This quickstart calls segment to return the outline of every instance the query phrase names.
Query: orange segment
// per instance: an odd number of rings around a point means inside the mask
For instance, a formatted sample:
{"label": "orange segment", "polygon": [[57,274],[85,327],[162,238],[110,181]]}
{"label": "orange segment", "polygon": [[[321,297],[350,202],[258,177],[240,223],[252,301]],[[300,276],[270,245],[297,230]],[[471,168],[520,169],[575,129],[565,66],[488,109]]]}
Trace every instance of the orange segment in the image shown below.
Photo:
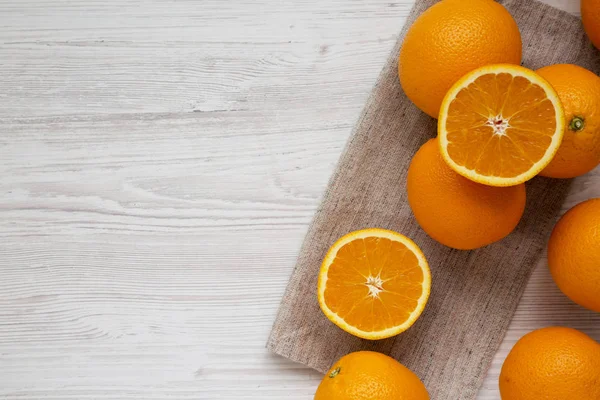
{"label": "orange segment", "polygon": [[366,229],[347,234],[336,242],[328,252],[321,266],[318,285],[318,297],[321,308],[327,317],[342,329],[356,336],[367,339],[382,339],[398,334],[409,328],[421,314],[429,297],[431,280],[428,264],[422,252],[413,241],[398,233],[382,229]]}
{"label": "orange segment", "polygon": [[494,186],[513,186],[529,180],[549,164],[559,147],[564,133],[564,116],[560,100],[551,85],[531,70],[516,65],[491,65],[471,72],[456,83],[447,94],[442,105],[438,122],[438,133],[441,152],[445,160],[454,171],[476,182]]}

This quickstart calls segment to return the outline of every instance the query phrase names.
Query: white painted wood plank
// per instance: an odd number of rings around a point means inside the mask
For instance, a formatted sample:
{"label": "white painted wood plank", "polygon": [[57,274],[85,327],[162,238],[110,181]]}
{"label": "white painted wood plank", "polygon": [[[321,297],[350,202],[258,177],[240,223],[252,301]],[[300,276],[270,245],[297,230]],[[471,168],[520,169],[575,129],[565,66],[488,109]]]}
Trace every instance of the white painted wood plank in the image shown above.
{"label": "white painted wood plank", "polygon": [[[351,128],[412,5],[412,0],[254,1],[97,1],[1,0],[0,11],[0,217],[0,396],[4,399],[311,399],[320,378],[319,374],[267,353],[263,346],[305,232]],[[480,400],[498,399],[496,381],[501,362],[513,343],[527,331],[550,323],[578,327],[600,340],[600,318],[570,303],[557,290],[543,264],[537,269],[480,394]],[[574,188],[570,203],[600,195],[599,188],[581,183]],[[578,12],[576,0],[546,0],[571,12]]]}

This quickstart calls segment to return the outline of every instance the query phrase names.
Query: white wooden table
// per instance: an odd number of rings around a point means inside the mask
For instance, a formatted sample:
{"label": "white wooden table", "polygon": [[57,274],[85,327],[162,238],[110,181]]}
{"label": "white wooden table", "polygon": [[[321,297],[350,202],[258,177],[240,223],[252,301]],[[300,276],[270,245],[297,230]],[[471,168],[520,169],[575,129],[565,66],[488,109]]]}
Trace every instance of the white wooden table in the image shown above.
{"label": "white wooden table", "polygon": [[[0,0],[0,391],[1,399],[279,399],[310,400],[321,375],[268,353],[263,347],[304,235],[348,135],[410,9],[413,0],[233,0],[120,0]],[[572,304],[558,292],[542,262],[535,273],[479,397],[498,400],[496,382],[502,360],[514,342],[528,330],[552,324],[573,326],[600,340],[600,316]],[[600,188],[581,182],[574,187],[569,205],[600,194]],[[576,14],[578,0],[545,0]]]}

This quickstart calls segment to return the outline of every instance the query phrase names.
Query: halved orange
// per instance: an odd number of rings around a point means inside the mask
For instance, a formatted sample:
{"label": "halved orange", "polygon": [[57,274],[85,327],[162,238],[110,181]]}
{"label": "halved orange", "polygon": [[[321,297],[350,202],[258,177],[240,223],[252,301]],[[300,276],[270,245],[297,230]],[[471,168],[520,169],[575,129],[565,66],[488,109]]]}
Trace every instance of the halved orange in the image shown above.
{"label": "halved orange", "polygon": [[557,93],[547,81],[529,69],[514,65],[501,64],[483,67],[470,72],[453,85],[443,101],[438,122],[438,136],[442,156],[452,169],[463,176],[476,182],[493,186],[510,186],[520,184],[532,178],[548,165],[558,150],[564,133],[564,112]]}
{"label": "halved orange", "polygon": [[349,233],[341,238],[331,247],[322,264],[318,282],[318,298],[321,309],[332,322],[345,331],[361,338],[375,340],[387,338],[398,334],[409,328],[421,314],[430,295],[431,277],[429,267],[424,255],[417,245],[410,239],[396,232],[383,229],[366,229]]}

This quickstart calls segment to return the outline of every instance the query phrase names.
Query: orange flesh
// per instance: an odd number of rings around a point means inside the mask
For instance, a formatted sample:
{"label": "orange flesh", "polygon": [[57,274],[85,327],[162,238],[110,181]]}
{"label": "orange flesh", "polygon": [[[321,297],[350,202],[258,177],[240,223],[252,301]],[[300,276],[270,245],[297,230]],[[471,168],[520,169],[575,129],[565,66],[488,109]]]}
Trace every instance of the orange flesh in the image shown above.
{"label": "orange flesh", "polygon": [[414,253],[402,243],[385,238],[369,237],[362,239],[355,239],[340,248],[328,271],[324,299],[329,309],[345,320],[348,324],[366,332],[375,332],[400,325],[406,321],[417,307],[418,300],[422,297],[424,276],[418,260]]}
{"label": "orange flesh", "polygon": [[450,157],[455,163],[485,176],[506,177],[514,177],[526,172],[537,162],[543,158],[552,141],[556,128],[556,110],[542,88],[523,77],[501,73],[482,75],[459,92],[454,100],[450,103],[446,125],[448,144],[447,150]]}

